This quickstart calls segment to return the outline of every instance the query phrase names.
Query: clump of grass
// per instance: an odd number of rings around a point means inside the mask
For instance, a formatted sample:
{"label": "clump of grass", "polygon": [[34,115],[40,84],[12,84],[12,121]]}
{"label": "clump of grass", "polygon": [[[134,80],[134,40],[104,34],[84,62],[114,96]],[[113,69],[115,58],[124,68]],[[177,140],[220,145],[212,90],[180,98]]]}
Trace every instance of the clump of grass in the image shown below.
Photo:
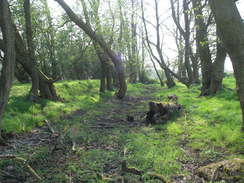
{"label": "clump of grass", "polygon": [[[179,162],[179,158],[182,157],[183,159],[183,154],[182,150],[178,146],[177,139],[168,134],[166,130],[159,132],[157,132],[152,128],[147,127],[142,130],[137,132],[129,133],[127,136],[127,142],[125,146],[128,152],[127,157],[129,164],[145,171],[146,172],[156,172],[168,177],[169,177],[175,173],[179,173],[181,170],[181,166]],[[168,126],[169,129],[172,129],[172,126]]]}

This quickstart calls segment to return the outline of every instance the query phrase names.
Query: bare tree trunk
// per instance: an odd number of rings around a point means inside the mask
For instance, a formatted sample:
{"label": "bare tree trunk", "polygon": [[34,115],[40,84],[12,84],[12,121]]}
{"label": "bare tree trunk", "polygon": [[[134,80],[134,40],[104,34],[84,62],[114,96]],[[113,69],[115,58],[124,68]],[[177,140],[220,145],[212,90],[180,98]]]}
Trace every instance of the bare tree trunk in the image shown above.
{"label": "bare tree trunk", "polygon": [[120,54],[116,54],[113,50],[111,50],[107,43],[105,41],[103,37],[99,35],[89,26],[73,12],[67,4],[62,0],[54,0],[59,3],[59,4],[65,11],[71,20],[85,32],[88,36],[99,44],[104,51],[108,54],[115,66],[116,71],[118,75],[119,85],[119,89],[116,94],[118,98],[122,99],[125,95],[127,90],[126,80],[125,79],[124,68],[122,63],[122,59]]}
{"label": "bare tree trunk", "polygon": [[[16,61],[22,65],[24,69],[29,75],[31,78],[33,72],[36,72],[39,80],[39,84],[38,89],[40,92],[38,92],[41,97],[44,98],[52,100],[59,100],[59,98],[54,87],[54,82],[57,81],[50,78],[49,78],[43,73],[38,69],[35,66],[34,69],[30,63],[29,65],[29,55],[27,51],[24,43],[19,33],[16,28],[17,27],[14,27],[15,31],[15,39],[16,57]],[[4,49],[4,45],[2,40],[0,40],[0,49],[2,50]],[[1,26],[1,22],[0,20],[0,24]]]}
{"label": "bare tree trunk", "polygon": [[137,13],[135,10],[135,0],[131,0],[132,7],[131,22],[131,54],[132,57],[130,58],[133,60],[130,60],[131,64],[131,70],[130,77],[132,78],[128,79],[132,82],[130,83],[135,83],[137,80],[138,61],[137,58],[138,49],[137,40],[136,35],[137,37],[137,24],[135,20],[135,17]]}
{"label": "bare tree trunk", "polygon": [[[108,66],[109,64],[109,59],[108,55],[104,52],[97,42],[93,41],[93,45],[95,49],[97,57],[99,58],[101,65],[101,70],[100,87],[100,92],[104,93],[107,88],[110,90],[111,90],[111,85],[112,85],[111,81],[111,77],[109,69],[112,69]],[[86,4],[84,0],[81,0],[82,5],[85,17],[86,23],[88,25],[91,27],[90,19],[88,13]],[[100,22],[99,18],[97,14],[98,14],[98,9],[100,4],[98,4],[96,8],[94,13],[96,14],[96,22],[97,27],[99,27],[97,31],[98,31],[100,34],[101,30],[99,30],[101,26],[100,27]],[[99,1],[98,3],[100,3]],[[110,83],[107,83],[108,82]]]}
{"label": "bare tree trunk", "polygon": [[[30,5],[30,0],[25,0],[24,3],[25,23],[26,21],[26,32],[27,44],[29,57],[30,61],[29,63],[33,69],[34,67],[35,69],[36,65],[36,61],[33,41],[32,28],[31,18]],[[31,73],[32,83],[31,95],[36,96],[40,95],[39,94],[38,90],[39,88],[39,80],[37,72],[36,73],[34,69],[32,71]]]}
{"label": "bare tree trunk", "polygon": [[15,40],[14,31],[12,25],[11,16],[9,10],[9,5],[7,0],[1,0],[0,3],[0,22],[3,22],[0,26],[2,31],[4,46],[4,60],[2,68],[2,72],[0,76],[0,128],[0,143],[4,143],[1,135],[2,121],[4,111],[7,104],[10,91],[14,74],[15,60]]}
{"label": "bare tree trunk", "polygon": [[213,12],[219,33],[220,37],[222,40],[224,44],[231,59],[233,66],[238,89],[238,93],[240,100],[240,105],[241,105],[243,121],[242,126],[242,130],[244,133],[244,68],[244,26],[239,12],[234,1],[226,0],[210,0],[210,6]]}
{"label": "bare tree trunk", "polygon": [[108,91],[113,91],[113,78],[112,73],[113,69],[113,65],[111,65],[112,63],[110,65],[110,62],[106,64],[106,71],[105,69],[106,73],[106,87]]}
{"label": "bare tree trunk", "polygon": [[[28,52],[28,56],[24,59],[28,59],[28,65],[24,65],[26,66],[24,68],[28,69],[30,76],[31,74],[32,82],[31,97],[35,97],[40,96],[43,98],[45,98],[53,100],[58,100],[54,85],[53,86],[54,81],[46,76],[40,71],[37,69],[36,62],[35,52],[32,33],[31,15],[30,0],[25,0],[24,3],[25,16],[26,24],[26,31],[27,43],[28,51],[21,48],[25,45],[20,43],[24,41],[22,41],[20,35],[16,36],[16,42],[17,50],[23,49],[22,51],[24,52]],[[17,30],[16,29],[16,34],[18,34]]]}
{"label": "bare tree trunk", "polygon": [[[193,73],[190,61],[191,46],[190,43],[190,23],[189,12],[189,8],[187,0],[183,0],[183,8],[184,20],[185,28],[183,29],[180,22],[180,16],[177,9],[177,16],[176,13],[173,0],[170,0],[172,13],[172,17],[175,24],[181,35],[183,36],[185,44],[184,55],[184,61],[185,68],[187,72],[188,77],[188,81],[189,85],[191,85],[193,81]],[[177,6],[179,6],[179,2],[177,2]]]}
{"label": "bare tree trunk", "polygon": [[217,41],[217,51],[215,60],[212,65],[213,71],[211,76],[210,93],[211,95],[215,94],[223,88],[222,83],[224,76],[224,67],[227,54],[227,52],[222,42]]}
{"label": "bare tree trunk", "polygon": [[190,62],[190,51],[191,47],[190,42],[190,27],[189,12],[189,8],[187,0],[183,0],[184,17],[185,27],[185,32],[184,36],[185,42],[185,67],[187,71],[189,82],[189,83],[193,83],[193,73]]}
{"label": "bare tree trunk", "polygon": [[200,84],[199,73],[199,61],[198,50],[195,54],[194,56],[193,52],[191,47],[190,51],[190,55],[192,63],[193,73],[193,83],[198,84]]}
{"label": "bare tree trunk", "polygon": [[[153,67],[160,82],[160,84],[163,88],[164,84],[164,83],[159,73],[154,60],[152,55],[150,54],[149,54],[151,62],[152,62],[153,66]],[[145,46],[146,48],[146,45],[144,41],[143,41]],[[150,53],[150,52],[148,49],[149,53]]]}
{"label": "bare tree trunk", "polygon": [[[166,83],[168,88],[171,88],[175,86],[176,85],[171,74],[170,70],[167,66],[164,59],[161,48],[160,25],[159,19],[158,4],[157,0],[154,1],[155,5],[155,10],[156,26],[157,42],[156,44],[152,43],[149,39],[148,31],[144,14],[144,7],[143,0],[141,0],[142,18],[144,26],[146,39],[147,44],[149,52],[153,58],[157,61],[161,68],[164,70],[167,82],[166,80]],[[158,56],[158,58],[153,52],[153,50],[151,45],[153,45],[156,49]]]}
{"label": "bare tree trunk", "polygon": [[201,62],[202,80],[201,96],[205,96],[210,94],[211,75],[212,71],[212,65],[211,56],[208,39],[207,27],[208,27],[205,23],[203,19],[202,7],[201,2],[200,0],[193,0],[192,2],[194,11],[196,28],[196,33],[197,49],[198,49]]}
{"label": "bare tree trunk", "polygon": [[15,65],[15,76],[17,80],[21,83],[28,83],[30,81],[29,76],[24,69],[21,64],[17,63]]}

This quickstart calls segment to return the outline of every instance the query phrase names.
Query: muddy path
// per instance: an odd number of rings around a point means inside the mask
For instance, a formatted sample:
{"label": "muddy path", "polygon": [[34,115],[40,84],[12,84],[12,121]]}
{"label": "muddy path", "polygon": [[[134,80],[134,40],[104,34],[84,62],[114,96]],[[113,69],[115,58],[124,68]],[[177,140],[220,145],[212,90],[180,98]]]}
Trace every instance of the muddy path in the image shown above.
{"label": "muddy path", "polygon": [[[0,155],[15,154],[25,157],[31,165],[43,179],[43,182],[107,182],[111,181],[118,182],[148,182],[137,175],[124,175],[121,171],[121,163],[127,155],[125,146],[127,141],[123,139],[126,134],[132,134],[146,127],[145,122],[145,116],[148,109],[148,101],[159,100],[152,96],[156,88],[149,87],[145,87],[142,96],[127,96],[123,99],[119,100],[114,97],[106,99],[103,103],[93,110],[89,111],[78,110],[69,115],[59,117],[62,123],[50,123],[55,130],[56,135],[51,133],[49,128],[46,124],[42,127],[34,129],[30,132],[22,134],[15,134],[8,140],[9,146],[4,146],[0,147]],[[166,179],[176,183],[203,183],[204,181],[195,174],[195,170],[200,166],[198,152],[192,151],[186,145],[186,141],[179,141],[178,144],[183,150],[188,159],[184,161],[180,161],[182,172],[188,172],[183,175],[175,175]],[[7,162],[0,172],[0,183],[17,182],[35,182],[37,181],[23,166],[18,164]],[[95,158],[99,155],[95,153],[90,159],[82,161],[83,165],[76,165],[76,161],[80,160],[82,154],[88,152],[113,152],[114,157],[103,160]],[[67,171],[67,167],[72,161],[75,166],[84,168],[79,176],[74,173]],[[96,164],[91,164],[95,161],[101,161],[102,173],[92,166],[99,166]],[[69,178],[53,178],[52,175],[58,172]],[[165,133],[162,129],[154,133]],[[68,130],[63,125],[66,123],[68,123]],[[85,180],[81,175],[87,177]],[[75,143],[75,149],[72,149]]]}

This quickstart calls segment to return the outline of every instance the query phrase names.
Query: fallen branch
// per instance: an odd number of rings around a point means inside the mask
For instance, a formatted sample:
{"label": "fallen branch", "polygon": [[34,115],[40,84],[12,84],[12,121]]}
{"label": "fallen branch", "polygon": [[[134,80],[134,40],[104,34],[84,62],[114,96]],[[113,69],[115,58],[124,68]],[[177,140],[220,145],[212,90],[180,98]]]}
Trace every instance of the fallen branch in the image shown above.
{"label": "fallen branch", "polygon": [[163,182],[163,183],[167,183],[167,182],[164,178],[164,177],[155,173],[146,173],[143,171],[133,167],[129,167],[128,168],[127,163],[124,159],[124,161],[122,161],[122,165],[121,168],[122,172],[130,173],[141,176],[145,174],[146,174],[149,179],[159,180]]}
{"label": "fallen branch", "polygon": [[39,180],[43,180],[42,179],[36,172],[28,163],[26,159],[19,157],[18,157],[14,155],[0,155],[0,159],[15,159],[23,163],[34,177]]}

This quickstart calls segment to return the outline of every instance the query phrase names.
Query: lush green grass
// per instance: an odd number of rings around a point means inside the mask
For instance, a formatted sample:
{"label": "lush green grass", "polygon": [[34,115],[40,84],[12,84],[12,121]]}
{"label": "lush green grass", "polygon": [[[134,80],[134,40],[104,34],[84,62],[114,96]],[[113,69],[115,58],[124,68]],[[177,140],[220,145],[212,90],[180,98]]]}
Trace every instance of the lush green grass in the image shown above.
{"label": "lush green grass", "polygon": [[[67,140],[65,155],[52,155],[46,146],[41,148],[35,152],[35,157],[31,157],[33,165],[40,175],[45,176],[51,172],[53,176],[46,182],[68,182],[72,176],[73,181],[103,182],[99,176],[108,171],[107,167],[115,166],[115,168],[119,168],[121,160],[126,160],[130,166],[138,168],[147,172],[155,172],[163,175],[168,178],[173,175],[188,174],[182,167],[181,160],[191,159],[191,155],[187,155],[186,148],[200,152],[200,161],[209,160],[216,160],[224,154],[225,158],[238,157],[243,157],[240,152],[244,152],[244,135],[240,132],[241,122],[241,114],[239,102],[235,90],[235,82],[233,78],[229,77],[224,80],[225,89],[213,97],[199,97],[200,91],[200,86],[195,86],[189,89],[180,84],[172,89],[161,88],[158,84],[142,85],[144,84],[134,84],[128,86],[128,96],[151,97],[156,101],[163,101],[167,102],[167,95],[176,94],[179,98],[179,103],[185,106],[181,116],[173,119],[164,125],[158,125],[146,127],[144,125],[134,128],[123,127],[123,126],[106,130],[97,130],[88,127],[96,124],[97,116],[111,116],[112,119],[126,119],[127,114],[137,115],[139,112],[146,113],[148,100],[136,105],[132,102],[132,108],[128,109],[121,105],[119,101],[109,100],[112,93],[107,93],[102,97],[99,96],[98,89],[98,81],[66,81],[55,84],[59,95],[64,98],[64,102],[55,102],[43,100],[37,104],[29,103],[26,97],[29,85],[14,85],[12,93],[4,120],[4,128],[9,131],[15,131],[19,132],[29,130],[35,126],[42,124],[44,119],[48,119],[56,122],[56,129],[62,131]],[[80,109],[88,112],[85,115],[61,120],[60,116],[68,115]],[[83,148],[78,149],[75,153],[70,151],[71,147],[70,142],[74,138]],[[21,153],[21,156],[28,157],[30,152]],[[39,162],[39,166],[35,166],[35,161]],[[78,135],[74,130],[78,128]]]}
{"label": "lush green grass", "polygon": [[70,114],[74,111],[81,109],[87,110],[93,107],[100,102],[101,99],[98,90],[98,81],[90,80],[85,81],[70,81],[60,82],[56,84],[57,92],[60,97],[64,99],[64,102],[57,102],[46,100],[41,100],[37,103],[32,103],[27,99],[27,95],[30,88],[30,84],[20,85],[14,85],[12,89],[11,94],[4,117],[3,122],[3,128],[9,132],[13,131],[17,132],[30,131],[34,126],[42,125],[44,120],[47,119],[51,121],[56,121],[62,116]]}
{"label": "lush green grass", "polygon": [[[239,101],[234,88],[235,84],[234,78],[226,78],[224,81],[224,85],[229,88],[226,88],[213,97],[199,97],[199,86],[192,87],[190,90],[181,85],[169,90],[163,92],[159,92],[155,95],[161,100],[164,100],[167,95],[172,93],[176,94],[179,98],[179,103],[184,105],[184,116],[169,124],[169,127],[176,124],[174,123],[181,124],[183,121],[187,124],[184,127],[184,135],[187,135],[190,142],[188,145],[194,148],[199,149],[205,149],[209,152],[209,149],[222,149],[230,151],[243,151],[243,137],[244,137],[240,130],[241,126],[241,113]],[[176,121],[181,121],[180,123]]]}

